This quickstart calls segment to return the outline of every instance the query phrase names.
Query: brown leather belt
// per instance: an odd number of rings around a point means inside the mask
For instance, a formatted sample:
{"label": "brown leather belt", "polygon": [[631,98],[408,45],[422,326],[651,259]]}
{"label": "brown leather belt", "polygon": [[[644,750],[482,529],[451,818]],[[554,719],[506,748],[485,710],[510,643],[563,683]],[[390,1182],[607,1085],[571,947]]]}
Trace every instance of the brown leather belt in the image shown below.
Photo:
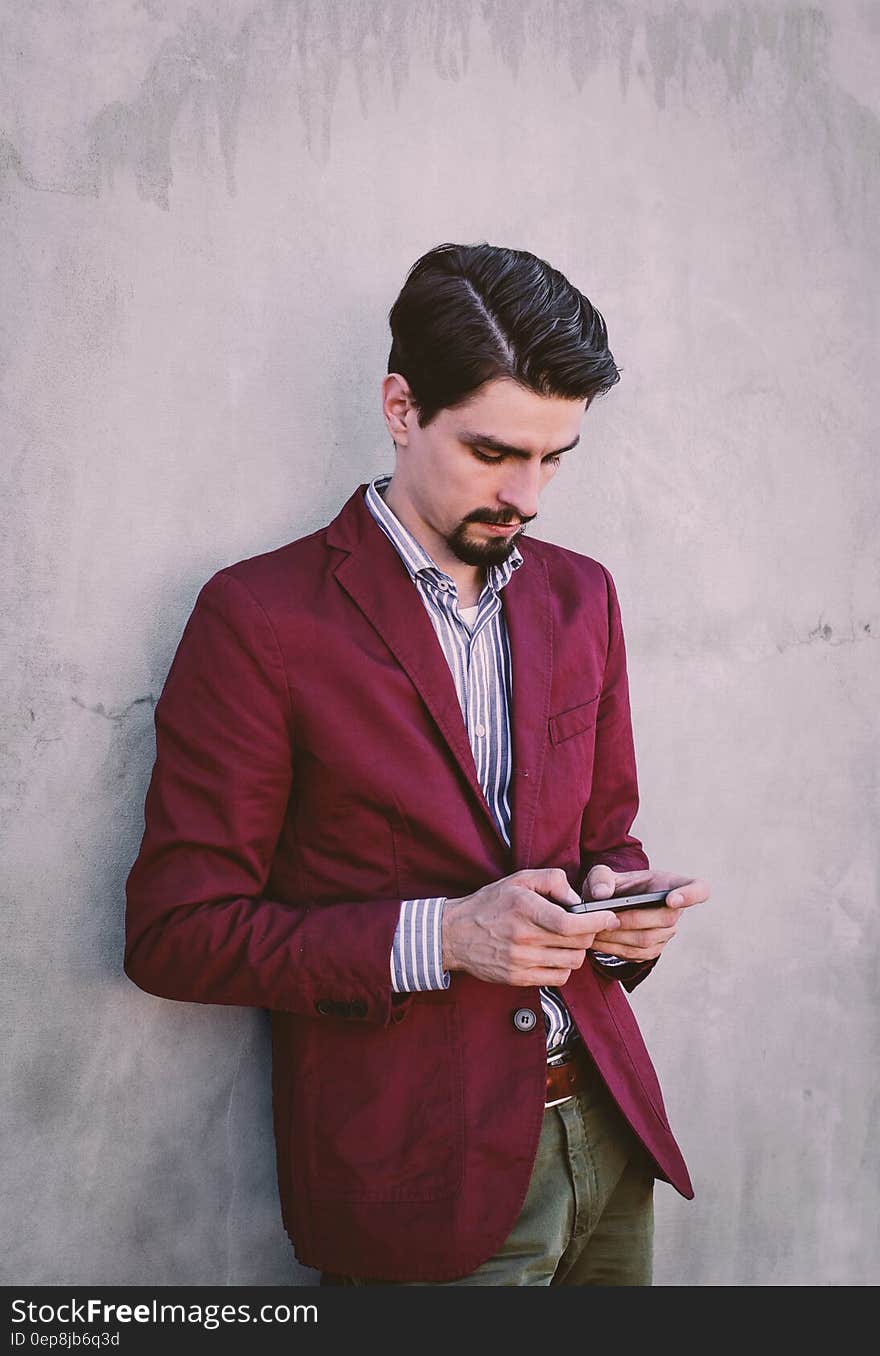
{"label": "brown leather belt", "polygon": [[587,1086],[589,1075],[589,1058],[583,1045],[580,1043],[571,1049],[552,1055],[547,1067],[545,1109],[568,1100]]}

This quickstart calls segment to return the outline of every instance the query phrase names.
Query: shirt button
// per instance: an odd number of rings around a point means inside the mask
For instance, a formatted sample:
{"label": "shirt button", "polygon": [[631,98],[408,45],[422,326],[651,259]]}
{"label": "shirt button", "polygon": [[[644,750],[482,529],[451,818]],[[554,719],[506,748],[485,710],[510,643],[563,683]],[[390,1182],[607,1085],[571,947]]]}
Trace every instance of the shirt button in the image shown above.
{"label": "shirt button", "polygon": [[525,1008],[521,1008],[515,1011],[513,1019],[513,1023],[517,1030],[527,1032],[533,1030],[537,1023],[537,1016],[533,1010]]}
{"label": "shirt button", "polygon": [[481,723],[478,723],[475,728],[475,733],[477,737],[481,738],[485,736],[486,732],[485,726]]}

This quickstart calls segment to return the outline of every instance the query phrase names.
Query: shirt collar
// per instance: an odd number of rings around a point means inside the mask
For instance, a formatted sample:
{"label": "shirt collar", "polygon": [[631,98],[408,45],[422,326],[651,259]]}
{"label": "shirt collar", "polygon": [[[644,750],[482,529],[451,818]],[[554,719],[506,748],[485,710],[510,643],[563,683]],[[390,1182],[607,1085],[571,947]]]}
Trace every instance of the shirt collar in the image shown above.
{"label": "shirt collar", "polygon": [[[375,478],[368,486],[365,498],[367,506],[372,515],[396,549],[414,582],[419,574],[436,581],[442,579],[454,584],[450,576],[440,569],[429,554],[403,524],[384,501],[383,493],[393,476],[386,473]],[[508,583],[513,574],[523,563],[523,557],[515,545],[506,560],[487,569],[486,583],[493,591],[498,592]]]}

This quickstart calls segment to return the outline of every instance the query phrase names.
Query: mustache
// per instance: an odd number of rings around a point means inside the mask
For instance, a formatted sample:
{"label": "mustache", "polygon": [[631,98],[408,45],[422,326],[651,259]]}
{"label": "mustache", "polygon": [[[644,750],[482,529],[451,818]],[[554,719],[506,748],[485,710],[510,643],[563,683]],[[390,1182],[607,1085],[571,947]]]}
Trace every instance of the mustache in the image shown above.
{"label": "mustache", "polygon": [[524,526],[533,521],[537,515],[535,514],[525,517],[502,511],[495,513],[487,509],[480,509],[472,512],[463,521],[505,526],[518,525]]}

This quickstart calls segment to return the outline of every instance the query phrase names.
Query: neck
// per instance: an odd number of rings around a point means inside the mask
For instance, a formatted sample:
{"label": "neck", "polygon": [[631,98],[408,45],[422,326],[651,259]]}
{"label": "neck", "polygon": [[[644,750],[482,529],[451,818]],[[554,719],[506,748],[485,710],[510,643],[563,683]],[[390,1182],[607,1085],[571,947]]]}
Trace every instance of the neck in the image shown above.
{"label": "neck", "polygon": [[430,529],[418,516],[393,477],[382,493],[383,500],[402,524],[428,553],[436,565],[455,581],[460,606],[468,607],[477,603],[484,587],[486,575],[484,567],[469,565],[458,558],[449,548],[444,538]]}

